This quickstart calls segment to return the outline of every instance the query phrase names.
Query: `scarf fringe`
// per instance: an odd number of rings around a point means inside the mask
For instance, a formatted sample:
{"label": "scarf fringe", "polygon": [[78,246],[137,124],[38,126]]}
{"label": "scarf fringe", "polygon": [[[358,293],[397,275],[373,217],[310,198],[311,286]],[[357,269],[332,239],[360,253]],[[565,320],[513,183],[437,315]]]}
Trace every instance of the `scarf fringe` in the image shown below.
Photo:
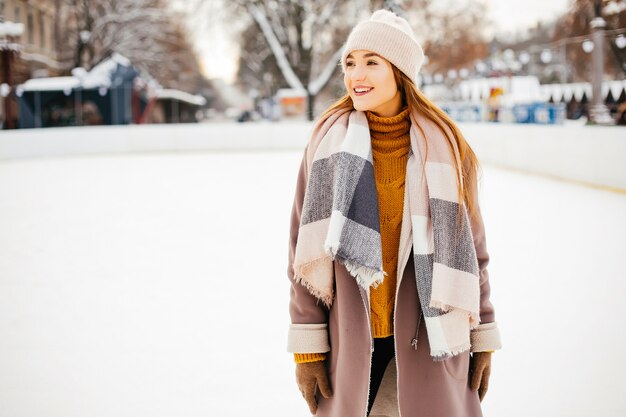
{"label": "scarf fringe", "polygon": [[365,266],[349,260],[337,255],[338,247],[338,243],[332,244],[325,243],[324,248],[326,252],[332,255],[333,260],[337,260],[344,265],[350,274],[355,278],[357,282],[362,288],[366,289],[371,286],[375,288],[383,282],[384,278],[388,274],[381,269],[380,270]]}
{"label": "scarf fringe", "polygon": [[375,288],[383,282],[385,274],[387,275],[384,271],[380,270],[380,271],[372,268],[356,264],[344,259],[338,259],[346,268],[351,275],[355,278],[357,282],[362,288],[366,289],[371,286]]}
{"label": "scarf fringe", "polygon": [[323,291],[312,285],[306,278],[310,269],[314,268],[317,264],[325,262],[332,262],[332,257],[322,257],[300,265],[293,265],[294,275],[294,281],[304,286],[308,290],[310,294],[314,296],[322,302],[326,307],[330,308],[335,295],[331,289],[330,293]]}
{"label": "scarf fringe", "polygon": [[448,351],[443,351],[431,352],[431,356],[435,362],[440,362],[457,355],[465,351],[470,350],[471,346],[470,342],[467,342]]}

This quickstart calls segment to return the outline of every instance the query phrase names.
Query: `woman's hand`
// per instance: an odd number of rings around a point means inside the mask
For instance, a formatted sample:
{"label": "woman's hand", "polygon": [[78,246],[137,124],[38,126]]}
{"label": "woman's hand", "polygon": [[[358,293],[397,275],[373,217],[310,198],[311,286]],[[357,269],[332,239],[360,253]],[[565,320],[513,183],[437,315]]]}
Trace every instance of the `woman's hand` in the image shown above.
{"label": "woman's hand", "polygon": [[478,390],[479,398],[481,403],[487,391],[490,374],[491,362],[491,352],[473,352],[470,367],[470,379],[471,377],[470,388],[475,391]]}
{"label": "woman's hand", "polygon": [[300,363],[296,363],[296,379],[300,390],[307,403],[312,415],[316,414],[317,410],[317,402],[315,396],[315,388],[317,386],[321,394],[326,398],[330,398],[332,395],[332,391],[329,384],[325,361],[316,361],[318,362]]}

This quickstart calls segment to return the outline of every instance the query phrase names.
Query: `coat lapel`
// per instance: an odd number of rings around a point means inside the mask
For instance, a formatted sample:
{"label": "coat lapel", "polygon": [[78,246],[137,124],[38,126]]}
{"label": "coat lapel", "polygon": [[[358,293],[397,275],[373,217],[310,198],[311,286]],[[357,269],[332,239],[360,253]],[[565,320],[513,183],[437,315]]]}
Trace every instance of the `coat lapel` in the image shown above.
{"label": "coat lapel", "polygon": [[[401,227],[400,240],[398,254],[397,278],[396,291],[400,288],[400,283],[407,263],[410,255],[412,244],[412,233],[411,220],[409,208],[409,192],[408,187],[405,186],[403,208],[403,213]],[[409,158],[414,157],[411,151]]]}

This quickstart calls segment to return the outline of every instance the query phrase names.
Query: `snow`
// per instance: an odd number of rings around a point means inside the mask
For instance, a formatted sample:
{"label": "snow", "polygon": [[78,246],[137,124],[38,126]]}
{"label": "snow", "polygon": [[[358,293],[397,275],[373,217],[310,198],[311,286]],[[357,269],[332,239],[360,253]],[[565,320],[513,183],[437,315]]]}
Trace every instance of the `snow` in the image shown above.
{"label": "snow", "polygon": [[[287,56],[287,52],[281,43],[277,36],[285,31],[282,21],[277,24],[272,24],[263,10],[253,3],[247,3],[248,12],[257,23],[263,34],[289,87],[295,90],[304,90],[305,88],[302,82],[295,72]],[[337,66],[343,50],[343,44],[335,51],[330,59],[324,64],[322,69],[318,75],[310,80],[306,88],[309,93],[314,96],[318,94],[330,80]],[[315,31],[313,23],[315,16],[311,16],[310,11],[311,3],[306,3],[303,7],[307,8],[309,13],[304,23],[305,30],[301,33],[304,38],[302,48],[307,49],[313,47],[307,39],[307,31]],[[333,7],[329,7],[324,9],[318,18],[318,25],[324,25],[327,21],[330,13]],[[295,52],[299,49],[297,45],[292,44],[290,50]]]}
{"label": "snow", "polygon": [[[102,87],[109,88],[112,86],[112,82],[119,82],[112,79],[119,66],[126,67],[130,67],[131,63],[127,58],[115,52],[107,59],[97,65],[89,72],[82,68],[74,68],[71,76],[39,78],[29,79],[19,87],[24,91],[70,91],[81,86],[84,89],[94,89]],[[193,95],[183,91],[172,89],[162,89],[157,92],[157,98],[177,100],[200,106],[206,104],[206,100],[201,95]]]}
{"label": "snow", "polygon": [[71,76],[63,76],[61,77],[33,78],[28,80],[20,86],[25,91],[56,91],[71,90],[80,86],[80,81],[77,77]]}
{"label": "snow", "polygon": [[[293,357],[285,352],[288,317],[287,247],[289,218],[301,150],[216,150],[211,151],[54,157],[0,161],[0,391],[0,414],[10,416],[217,416],[271,415],[288,417],[309,415],[295,384]],[[626,195],[484,165],[480,197],[491,260],[489,266],[493,301],[503,340],[503,350],[494,353],[490,387],[482,406],[486,417],[623,416],[626,412],[626,362],[622,360],[626,334],[626,282],[622,277],[626,266]],[[65,135],[65,129],[47,131],[48,136]]]}
{"label": "snow", "polygon": [[36,78],[30,79],[20,86],[24,91],[53,91],[70,90],[80,87],[84,89],[93,89],[101,87],[110,87],[113,74],[119,65],[129,67],[130,63],[127,59],[119,54],[114,53],[111,57],[103,61],[88,72],[81,68],[74,68],[72,76]]}
{"label": "snow", "polygon": [[277,39],[273,29],[268,20],[266,15],[253,3],[248,3],[247,7],[250,14],[255,20],[261,29],[264,36],[270,47],[278,65],[286,81],[291,88],[300,90],[304,88],[300,80],[293,70],[287,58],[279,40]]}
{"label": "snow", "polygon": [[111,57],[103,61],[94,67],[87,73],[85,75],[81,80],[83,88],[88,89],[97,88],[102,86],[107,87],[111,87],[112,77],[119,66],[126,67],[130,67],[131,65],[130,61],[126,58],[118,53],[114,53]]}
{"label": "snow", "polygon": [[157,91],[157,97],[160,99],[171,99],[189,103],[194,105],[201,106],[207,103],[205,98],[199,95],[194,95],[187,93],[183,91],[171,89],[162,89]]}
{"label": "snow", "polygon": [[306,98],[307,94],[306,90],[302,89],[281,88],[277,90],[276,94],[276,98],[280,99],[283,98]]}
{"label": "snow", "polygon": [[[24,25],[23,23],[8,21],[0,21],[0,38],[13,37],[18,37],[22,35],[24,31]],[[6,39],[2,39],[2,43],[5,43]]]}
{"label": "snow", "polygon": [[[160,63],[165,55],[174,61],[171,51],[167,51],[165,44],[171,34],[166,30],[162,24],[168,18],[168,12],[164,9],[155,6],[155,0],[117,0],[113,2],[102,2],[99,7],[89,7],[89,4],[78,4],[73,7],[73,11],[80,26],[89,30],[88,43],[98,45],[95,54],[87,65],[92,66],[101,61],[111,51],[123,53],[131,62],[149,64]],[[67,35],[72,39],[79,39],[80,34],[75,31]]]}
{"label": "snow", "polygon": [[323,69],[318,76],[309,83],[308,87],[308,91],[313,95],[317,95],[321,90],[327,84],[334,73],[334,71],[338,64],[340,60],[343,50],[343,45],[336,50],[332,57],[325,65]]}

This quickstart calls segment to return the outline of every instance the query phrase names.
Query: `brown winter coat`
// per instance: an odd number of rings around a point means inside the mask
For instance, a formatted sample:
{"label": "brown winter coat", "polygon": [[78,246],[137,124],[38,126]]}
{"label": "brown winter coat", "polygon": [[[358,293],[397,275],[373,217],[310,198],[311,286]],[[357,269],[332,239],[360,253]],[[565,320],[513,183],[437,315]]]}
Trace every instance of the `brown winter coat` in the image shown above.
{"label": "brown winter coat", "polygon": [[[292,268],[308,174],[308,166],[319,143],[310,142],[306,147],[298,176],[291,218],[288,274],[291,284],[289,309],[292,323],[289,330],[288,351],[303,353],[328,352],[327,360],[330,382],[334,395],[329,399],[318,395],[318,410],[316,415],[320,417],[364,417],[367,413],[372,346],[369,311],[369,292],[362,289],[341,263],[334,262],[335,299],[329,310],[303,286],[295,282]],[[372,414],[409,417],[482,417],[478,392],[470,390],[468,379],[470,352],[466,351],[444,361],[434,362],[429,353],[428,338],[417,294],[412,248],[412,240],[407,195],[405,190],[397,273],[397,292],[394,319],[396,357],[389,368],[379,392]],[[486,268],[489,258],[486,248],[483,222],[478,208],[478,215],[472,218],[471,228],[480,270],[480,326],[471,332],[472,351],[500,349],[500,342],[493,307],[489,299],[490,287]],[[420,317],[416,351],[412,344]],[[473,190],[477,209],[477,190]]]}

